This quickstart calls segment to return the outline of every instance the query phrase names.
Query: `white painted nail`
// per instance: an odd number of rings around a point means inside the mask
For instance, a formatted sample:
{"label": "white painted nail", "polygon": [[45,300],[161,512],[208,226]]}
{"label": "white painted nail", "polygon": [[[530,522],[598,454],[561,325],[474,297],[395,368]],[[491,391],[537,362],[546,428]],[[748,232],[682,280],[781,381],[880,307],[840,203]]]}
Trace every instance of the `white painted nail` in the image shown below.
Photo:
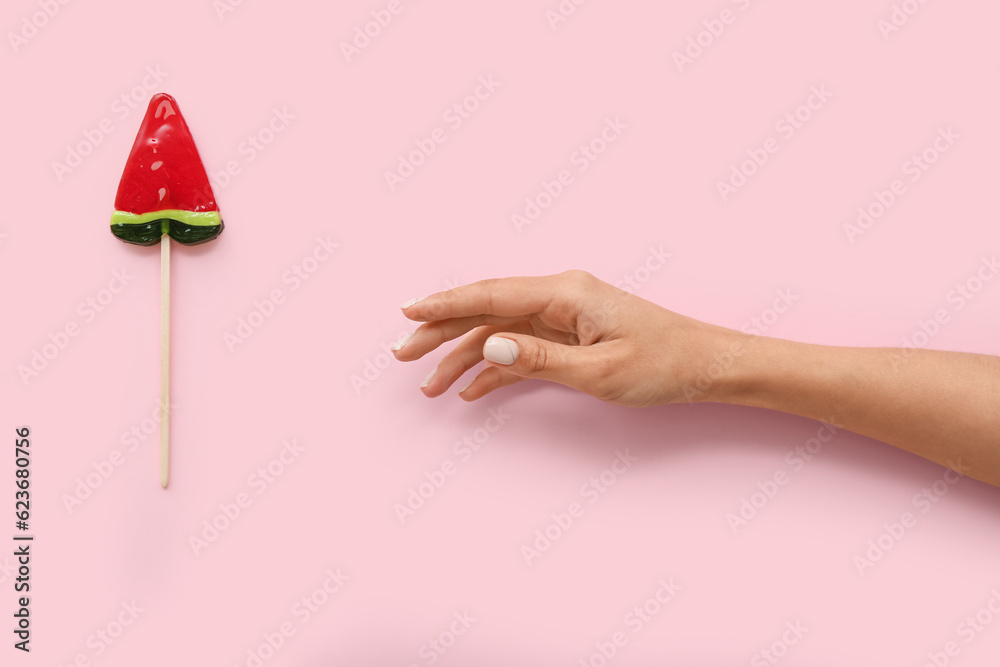
{"label": "white painted nail", "polygon": [[421,384],[421,388],[426,388],[429,384],[434,376],[436,372],[436,369],[430,373]]}
{"label": "white painted nail", "polygon": [[484,358],[492,362],[504,365],[511,365],[517,360],[519,349],[517,343],[513,340],[497,336],[491,336],[486,342],[483,349]]}
{"label": "white painted nail", "polygon": [[472,382],[467,383],[462,389],[460,389],[458,393],[463,393],[471,386]]}
{"label": "white painted nail", "polygon": [[416,298],[409,301],[405,303],[401,306],[401,309],[406,309],[410,307],[418,302],[422,300],[422,297],[418,298]]}
{"label": "white painted nail", "polygon": [[413,337],[414,333],[409,333],[402,338],[393,345],[391,349],[394,351],[398,351],[404,347],[409,340]]}

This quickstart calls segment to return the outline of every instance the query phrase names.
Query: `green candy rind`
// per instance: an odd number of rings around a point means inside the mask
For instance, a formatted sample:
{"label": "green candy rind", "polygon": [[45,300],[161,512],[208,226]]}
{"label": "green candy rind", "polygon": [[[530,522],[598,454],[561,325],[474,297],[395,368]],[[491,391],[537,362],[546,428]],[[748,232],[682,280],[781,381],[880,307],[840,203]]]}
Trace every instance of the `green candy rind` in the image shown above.
{"label": "green candy rind", "polygon": [[142,214],[136,214],[124,211],[115,211],[111,218],[111,225],[142,225],[156,220],[169,219],[193,226],[216,226],[221,224],[221,217],[218,211],[209,211],[197,212],[175,209],[166,209]]}

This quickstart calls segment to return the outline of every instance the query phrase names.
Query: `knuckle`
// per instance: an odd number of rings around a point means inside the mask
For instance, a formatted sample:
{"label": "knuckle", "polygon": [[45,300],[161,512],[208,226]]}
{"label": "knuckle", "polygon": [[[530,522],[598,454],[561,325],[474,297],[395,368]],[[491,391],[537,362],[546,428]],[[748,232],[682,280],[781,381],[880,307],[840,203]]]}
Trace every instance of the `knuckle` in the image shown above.
{"label": "knuckle", "polygon": [[564,300],[574,308],[578,310],[594,296],[598,291],[601,284],[600,280],[588,272],[581,270],[571,270],[564,274],[565,287]]}
{"label": "knuckle", "polygon": [[442,322],[438,321],[430,322],[425,325],[424,334],[426,340],[430,341],[434,348],[436,348],[448,341],[447,332],[445,326]]}
{"label": "knuckle", "polygon": [[549,360],[548,350],[543,345],[533,345],[528,351],[524,358],[524,367],[533,373],[540,373],[544,371],[548,368]]}
{"label": "knuckle", "polygon": [[597,280],[593,275],[586,271],[578,269],[571,269],[562,274],[565,279],[570,286],[580,289],[585,289],[593,285],[593,282]]}
{"label": "knuckle", "polygon": [[499,280],[495,278],[488,278],[478,282],[477,285],[480,291],[483,305],[482,312],[490,314],[494,313],[494,308],[493,297],[495,292],[499,286]]}
{"label": "knuckle", "polygon": [[431,321],[440,320],[446,318],[451,311],[455,300],[455,295],[449,292],[442,293],[425,306],[426,319]]}
{"label": "knuckle", "polygon": [[620,389],[619,375],[622,371],[622,364],[608,355],[599,355],[588,364],[585,381],[588,386],[588,392],[602,400],[614,400]]}

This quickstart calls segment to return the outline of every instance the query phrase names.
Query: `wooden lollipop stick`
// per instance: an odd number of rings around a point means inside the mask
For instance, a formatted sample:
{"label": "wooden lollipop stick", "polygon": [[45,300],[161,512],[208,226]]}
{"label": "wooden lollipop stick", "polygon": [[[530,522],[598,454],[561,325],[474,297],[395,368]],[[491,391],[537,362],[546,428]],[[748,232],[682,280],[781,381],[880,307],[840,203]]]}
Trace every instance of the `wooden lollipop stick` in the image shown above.
{"label": "wooden lollipop stick", "polygon": [[170,399],[170,245],[170,237],[165,234],[161,240],[161,380],[160,393],[161,411],[160,434],[160,471],[161,487],[167,488],[169,476],[169,449]]}
{"label": "wooden lollipop stick", "polygon": [[170,254],[173,240],[182,245],[197,245],[214,239],[223,231],[224,225],[206,172],[199,156],[189,129],[174,98],[164,93],[157,93],[151,97],[121,178],[110,223],[111,232],[122,241],[142,246],[161,245],[161,367],[160,394],[160,483],[166,489],[169,481],[170,414],[172,409],[170,393]]}

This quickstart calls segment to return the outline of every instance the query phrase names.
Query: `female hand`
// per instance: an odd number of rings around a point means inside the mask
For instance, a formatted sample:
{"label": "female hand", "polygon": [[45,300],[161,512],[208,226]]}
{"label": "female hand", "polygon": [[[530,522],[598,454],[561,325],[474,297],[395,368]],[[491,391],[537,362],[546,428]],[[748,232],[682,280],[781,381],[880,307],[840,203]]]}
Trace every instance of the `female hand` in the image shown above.
{"label": "female hand", "polygon": [[615,404],[640,407],[686,400],[679,389],[710,363],[712,353],[735,332],[684,317],[606,283],[581,270],[542,277],[516,277],[486,280],[438,293],[403,306],[405,317],[423,324],[394,346],[397,360],[415,361],[450,340],[465,336],[442,360],[421,386],[426,396],[440,396],[462,375],[485,359],[488,365],[459,393],[465,401],[476,400],[495,390],[524,379],[535,378],[557,382]]}

